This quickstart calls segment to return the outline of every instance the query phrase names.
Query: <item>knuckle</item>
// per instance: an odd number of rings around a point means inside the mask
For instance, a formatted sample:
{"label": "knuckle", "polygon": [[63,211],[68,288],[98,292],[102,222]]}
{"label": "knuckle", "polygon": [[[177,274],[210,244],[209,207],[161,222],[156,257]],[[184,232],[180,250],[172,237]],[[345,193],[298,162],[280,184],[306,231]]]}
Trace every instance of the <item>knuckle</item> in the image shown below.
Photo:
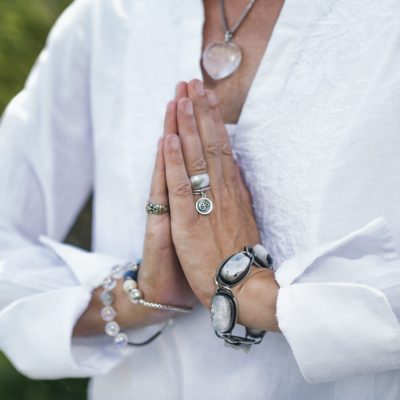
{"label": "knuckle", "polygon": [[192,190],[191,186],[189,182],[181,182],[183,183],[178,183],[174,189],[174,194],[178,197],[187,197],[187,196],[192,194]]}
{"label": "knuckle", "polygon": [[192,169],[193,173],[198,173],[203,172],[207,170],[207,165],[205,160],[203,157],[199,157],[199,158],[193,161],[192,165]]}
{"label": "knuckle", "polygon": [[226,142],[221,145],[221,154],[225,156],[232,157],[233,157],[233,154],[231,146],[229,143]]}
{"label": "knuckle", "polygon": [[206,93],[207,101],[211,110],[217,110],[219,105],[219,101],[213,90],[208,89],[204,92]]}
{"label": "knuckle", "polygon": [[196,110],[196,114],[199,118],[197,122],[198,126],[201,128],[204,124],[204,120],[209,119],[210,117],[210,111],[208,105],[205,100],[204,98],[200,97],[195,100]]}
{"label": "knuckle", "polygon": [[197,106],[207,104],[205,94],[203,83],[199,80],[197,79],[193,79],[195,80],[191,80],[188,84],[189,92],[189,97],[194,100]]}
{"label": "knuckle", "polygon": [[217,104],[212,103],[208,102],[208,107],[210,111],[216,112],[218,109],[219,105]]}
{"label": "knuckle", "polygon": [[[218,113],[219,111],[219,104],[217,100],[214,102],[212,102],[208,101],[208,106],[210,110],[214,113]],[[208,100],[208,97],[207,98]]]}
{"label": "knuckle", "polygon": [[205,145],[205,152],[208,154],[212,155],[217,156],[221,154],[222,148],[221,143],[218,141],[213,141],[211,142],[207,142]]}
{"label": "knuckle", "polygon": [[170,156],[168,160],[169,165],[171,169],[174,169],[178,170],[183,167],[183,160],[180,155],[178,155],[175,153],[171,152]]}
{"label": "knuckle", "polygon": [[188,118],[187,131],[188,134],[197,136],[199,135],[196,122],[194,118]]}

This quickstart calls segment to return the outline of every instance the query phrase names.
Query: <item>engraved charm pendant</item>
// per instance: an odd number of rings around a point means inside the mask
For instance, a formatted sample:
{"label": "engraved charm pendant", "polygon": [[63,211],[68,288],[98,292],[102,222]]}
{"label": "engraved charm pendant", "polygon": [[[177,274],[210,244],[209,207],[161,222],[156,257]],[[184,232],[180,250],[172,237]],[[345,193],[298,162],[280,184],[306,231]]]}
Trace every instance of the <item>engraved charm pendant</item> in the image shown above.
{"label": "engraved charm pendant", "polygon": [[213,204],[211,200],[205,196],[204,192],[202,192],[201,195],[201,197],[197,200],[195,205],[196,209],[199,214],[206,215],[210,214],[213,209]]}
{"label": "engraved charm pendant", "polygon": [[233,74],[238,68],[242,59],[242,53],[240,48],[232,41],[226,41],[224,42],[214,42],[208,45],[204,50],[202,56],[202,60],[203,66],[208,75],[214,80],[218,80],[223,79]]}

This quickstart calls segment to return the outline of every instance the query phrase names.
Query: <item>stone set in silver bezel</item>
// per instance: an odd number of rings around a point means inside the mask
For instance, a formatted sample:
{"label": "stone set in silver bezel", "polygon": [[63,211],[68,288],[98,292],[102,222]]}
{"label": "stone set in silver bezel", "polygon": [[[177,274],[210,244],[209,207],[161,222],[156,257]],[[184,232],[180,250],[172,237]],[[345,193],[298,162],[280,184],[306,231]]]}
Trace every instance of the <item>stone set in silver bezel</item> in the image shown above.
{"label": "stone set in silver bezel", "polygon": [[225,260],[221,265],[218,270],[216,276],[216,283],[222,285],[231,287],[236,285],[246,277],[250,271],[251,267],[254,262],[254,256],[248,252],[243,251],[233,255]]}
{"label": "stone set in silver bezel", "polygon": [[234,336],[232,332],[236,324],[238,316],[238,305],[231,289],[233,287],[244,280],[251,270],[252,265],[261,268],[272,269],[272,258],[264,247],[260,245],[252,247],[246,246],[244,250],[231,256],[224,260],[218,269],[215,279],[217,290],[212,300],[211,309],[211,321],[214,331],[218,337],[224,339],[226,345],[235,348],[243,348],[247,350],[253,345],[261,342],[265,332],[246,328],[246,337]]}
{"label": "stone set in silver bezel", "polygon": [[[211,319],[213,328],[218,337],[222,337],[223,334],[230,333],[233,329],[237,321],[237,304],[235,299],[230,291],[223,288],[218,288],[217,291],[212,300],[211,309]],[[220,319],[221,315],[221,307],[229,308],[229,312],[230,316],[228,320]],[[225,304],[217,304],[222,302]]]}

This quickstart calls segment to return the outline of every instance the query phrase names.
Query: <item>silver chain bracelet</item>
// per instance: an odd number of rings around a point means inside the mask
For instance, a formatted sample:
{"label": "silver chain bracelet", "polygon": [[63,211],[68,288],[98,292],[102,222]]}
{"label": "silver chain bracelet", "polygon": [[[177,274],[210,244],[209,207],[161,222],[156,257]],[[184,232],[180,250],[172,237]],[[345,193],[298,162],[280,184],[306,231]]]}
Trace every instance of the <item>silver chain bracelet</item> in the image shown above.
{"label": "silver chain bracelet", "polygon": [[191,308],[168,305],[161,304],[147,301],[143,299],[143,294],[137,286],[137,278],[140,262],[134,263],[129,263],[116,265],[112,267],[111,274],[104,279],[102,286],[104,290],[100,295],[100,299],[104,307],[100,311],[101,318],[106,322],[105,328],[105,332],[108,336],[112,337],[117,348],[124,348],[128,346],[143,346],[150,343],[158,337],[167,327],[172,325],[173,320],[169,318],[160,329],[147,340],[138,343],[129,341],[127,334],[122,332],[119,325],[115,320],[117,313],[113,305],[115,297],[113,291],[116,286],[118,280],[124,278],[123,289],[133,303],[142,305],[151,308],[161,310],[177,312],[190,312]]}

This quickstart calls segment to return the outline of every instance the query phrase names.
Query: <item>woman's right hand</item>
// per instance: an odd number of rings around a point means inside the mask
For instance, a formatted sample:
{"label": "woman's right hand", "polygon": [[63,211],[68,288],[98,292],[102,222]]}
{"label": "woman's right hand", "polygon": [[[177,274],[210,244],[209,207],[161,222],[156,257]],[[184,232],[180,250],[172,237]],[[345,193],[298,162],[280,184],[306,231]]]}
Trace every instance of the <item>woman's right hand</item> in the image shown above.
{"label": "woman's right hand", "polygon": [[[138,287],[143,293],[145,300],[158,303],[189,307],[193,307],[197,300],[190,287],[183,272],[176,254],[172,240],[169,212],[161,215],[154,215],[148,214],[142,259],[142,265],[139,271],[138,280]],[[155,166],[153,174],[149,201],[155,204],[168,204],[168,197],[163,156],[163,140],[166,135],[172,133],[177,133],[177,100],[187,96],[186,82],[177,85],[175,100],[168,103],[166,111],[164,126],[164,135],[160,139],[158,145]],[[116,321],[124,328],[147,325],[165,320],[171,317],[175,313],[167,311],[152,309],[131,302],[121,287],[123,283],[119,281],[114,291],[115,299],[113,306],[117,313]],[[103,306],[99,299],[103,288],[99,288],[94,291],[91,303],[76,325],[73,334],[79,336],[103,332],[105,323],[100,319],[100,311]]]}
{"label": "woman's right hand", "polygon": [[[193,307],[197,300],[190,287],[179,262],[172,239],[170,212],[159,215],[148,214],[145,239],[144,244],[142,266],[139,271],[138,286],[143,293],[145,300],[158,303],[188,307]],[[177,101],[188,95],[185,82],[178,84],[175,100],[170,101],[167,106],[164,125],[164,135],[160,139],[158,143],[155,166],[153,174],[149,201],[154,204],[167,205],[169,201],[166,180],[163,153],[163,141],[166,135],[178,132],[177,123]],[[146,309],[150,311],[148,318],[151,322],[170,317],[173,313],[169,312]]]}

